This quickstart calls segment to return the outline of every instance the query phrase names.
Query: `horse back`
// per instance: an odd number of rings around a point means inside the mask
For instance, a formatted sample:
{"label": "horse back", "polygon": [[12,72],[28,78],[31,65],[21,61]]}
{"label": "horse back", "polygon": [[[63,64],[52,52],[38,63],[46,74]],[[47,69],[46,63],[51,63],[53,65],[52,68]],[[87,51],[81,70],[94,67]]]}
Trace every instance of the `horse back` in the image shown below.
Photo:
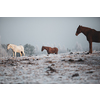
{"label": "horse back", "polygon": [[58,51],[58,48],[54,47],[55,50]]}
{"label": "horse back", "polygon": [[23,46],[19,46],[22,47],[20,48],[24,50],[24,47]]}
{"label": "horse back", "polygon": [[19,49],[17,50],[24,51],[24,47],[21,45],[16,47]]}
{"label": "horse back", "polygon": [[91,29],[88,34],[88,39],[89,37],[92,38],[92,42],[100,42],[100,31],[97,31],[93,29]]}

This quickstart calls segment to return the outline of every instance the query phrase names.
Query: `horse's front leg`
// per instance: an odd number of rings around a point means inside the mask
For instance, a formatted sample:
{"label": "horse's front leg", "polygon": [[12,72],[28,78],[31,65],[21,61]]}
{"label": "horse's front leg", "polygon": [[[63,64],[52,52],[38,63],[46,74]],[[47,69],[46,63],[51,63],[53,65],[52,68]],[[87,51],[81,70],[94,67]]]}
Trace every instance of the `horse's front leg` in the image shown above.
{"label": "horse's front leg", "polygon": [[16,56],[16,51],[15,53],[15,58]]}
{"label": "horse's front leg", "polygon": [[14,50],[13,52],[13,58],[14,56]]}
{"label": "horse's front leg", "polygon": [[92,41],[89,41],[89,53],[92,53]]}

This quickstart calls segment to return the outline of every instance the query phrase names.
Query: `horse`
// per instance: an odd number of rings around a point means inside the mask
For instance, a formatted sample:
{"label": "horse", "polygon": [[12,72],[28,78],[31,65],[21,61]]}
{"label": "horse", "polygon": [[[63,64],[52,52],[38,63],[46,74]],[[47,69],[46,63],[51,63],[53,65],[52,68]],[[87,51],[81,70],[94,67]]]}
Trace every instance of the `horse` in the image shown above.
{"label": "horse", "polygon": [[96,31],[95,29],[87,28],[89,27],[84,27],[79,25],[78,29],[77,27],[76,36],[78,36],[81,32],[86,36],[88,43],[89,41],[89,53],[92,53],[92,42],[95,42],[100,43],[100,31]]}
{"label": "horse", "polygon": [[23,53],[25,57],[24,48],[24,47],[20,45],[21,46],[19,46],[12,44],[8,44],[7,46],[7,50],[9,50],[11,48],[13,51],[13,58],[14,56],[14,52],[15,54],[15,58],[16,56],[16,52],[20,53],[20,56],[22,56],[22,52]]}
{"label": "horse", "polygon": [[54,48],[43,46],[42,47],[41,51],[45,50],[43,49],[47,50],[48,55],[49,54],[54,54],[52,53],[58,54],[58,48],[54,47]]}

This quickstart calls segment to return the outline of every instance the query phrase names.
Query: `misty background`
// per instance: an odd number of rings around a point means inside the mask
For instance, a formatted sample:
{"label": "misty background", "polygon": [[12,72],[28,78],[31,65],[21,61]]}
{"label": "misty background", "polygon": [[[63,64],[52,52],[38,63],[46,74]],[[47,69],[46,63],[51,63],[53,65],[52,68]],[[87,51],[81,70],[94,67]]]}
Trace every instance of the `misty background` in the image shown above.
{"label": "misty background", "polygon": [[[81,25],[87,27],[92,28],[98,31],[100,31],[100,18],[98,17],[0,17],[0,43],[3,44],[10,44],[21,45],[25,46],[27,44],[31,46],[34,46],[34,53],[38,54],[39,53],[41,52],[41,47],[43,46],[58,47],[59,49],[59,53],[75,50],[81,50],[85,51],[89,49],[89,45],[87,40],[86,39],[86,38],[82,33],[77,36],[75,36],[76,31],[78,26]],[[93,43],[93,50],[100,50],[100,43]],[[43,52],[46,53],[46,51]]]}

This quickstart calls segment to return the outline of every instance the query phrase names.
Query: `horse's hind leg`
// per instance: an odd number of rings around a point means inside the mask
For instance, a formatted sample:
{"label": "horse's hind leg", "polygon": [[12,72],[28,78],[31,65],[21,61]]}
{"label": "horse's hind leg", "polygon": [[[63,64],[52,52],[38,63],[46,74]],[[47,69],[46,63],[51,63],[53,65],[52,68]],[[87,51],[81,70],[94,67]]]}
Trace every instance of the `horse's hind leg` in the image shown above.
{"label": "horse's hind leg", "polygon": [[58,54],[58,52],[57,50],[55,54]]}
{"label": "horse's hind leg", "polygon": [[56,54],[58,54],[58,49],[56,49]]}
{"label": "horse's hind leg", "polygon": [[20,53],[20,56],[24,55],[23,54],[22,50]]}
{"label": "horse's hind leg", "polygon": [[23,53],[25,57],[25,53],[23,51]]}
{"label": "horse's hind leg", "polygon": [[22,53],[20,53],[20,56],[22,56]]}
{"label": "horse's hind leg", "polygon": [[25,57],[25,55],[24,51],[21,51],[21,56],[24,55]]}

